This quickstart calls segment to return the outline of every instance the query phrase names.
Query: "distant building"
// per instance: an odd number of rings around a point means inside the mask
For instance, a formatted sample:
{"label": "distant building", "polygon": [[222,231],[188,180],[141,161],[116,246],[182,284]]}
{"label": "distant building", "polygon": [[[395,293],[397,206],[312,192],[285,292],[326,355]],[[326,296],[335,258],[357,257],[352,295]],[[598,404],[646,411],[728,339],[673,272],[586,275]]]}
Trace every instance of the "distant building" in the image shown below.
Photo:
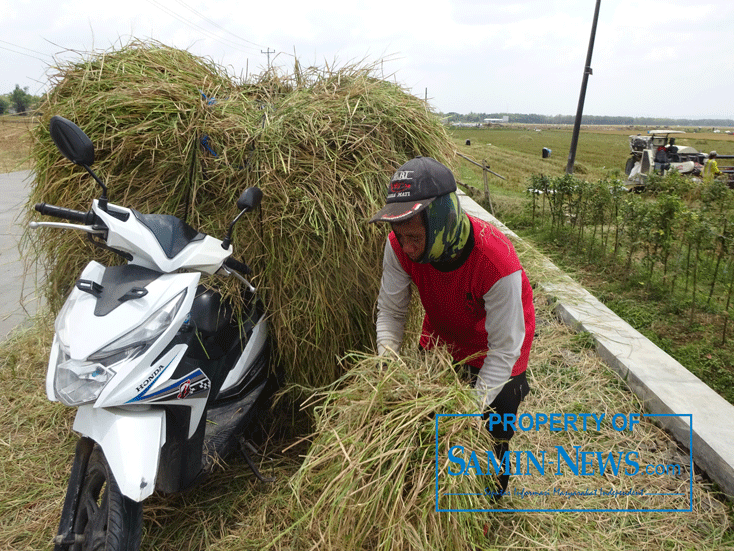
{"label": "distant building", "polygon": [[486,118],[484,119],[484,123],[488,124],[497,123],[505,123],[509,122],[509,117],[510,116],[506,115],[501,118],[502,119],[496,118]]}

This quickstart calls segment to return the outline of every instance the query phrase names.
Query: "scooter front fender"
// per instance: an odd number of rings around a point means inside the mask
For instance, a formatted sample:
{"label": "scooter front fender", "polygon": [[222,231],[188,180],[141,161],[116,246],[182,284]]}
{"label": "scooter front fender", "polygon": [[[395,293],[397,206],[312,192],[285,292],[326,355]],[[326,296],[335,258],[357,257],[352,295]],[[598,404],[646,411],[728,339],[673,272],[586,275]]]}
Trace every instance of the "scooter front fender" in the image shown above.
{"label": "scooter front fender", "polygon": [[96,408],[90,404],[79,407],[73,426],[74,430],[94,440],[102,449],[116,481],[123,495],[139,503],[152,494],[155,488],[161,449],[166,440],[166,424],[165,411],[157,408],[140,409]]}

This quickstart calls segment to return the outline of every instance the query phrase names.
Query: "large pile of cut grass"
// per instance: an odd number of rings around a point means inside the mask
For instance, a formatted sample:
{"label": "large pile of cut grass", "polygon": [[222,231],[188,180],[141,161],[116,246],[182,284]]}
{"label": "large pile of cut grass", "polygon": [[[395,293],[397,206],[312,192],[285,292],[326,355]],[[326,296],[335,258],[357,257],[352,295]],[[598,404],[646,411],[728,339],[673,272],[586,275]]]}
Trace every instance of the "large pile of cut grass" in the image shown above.
{"label": "large pile of cut grass", "polygon": [[[291,76],[268,72],[238,83],[213,63],[157,43],[134,43],[116,50],[90,54],[79,61],[58,67],[51,91],[45,99],[32,150],[36,177],[29,204],[41,201],[86,211],[100,190],[82,168],[72,166],[55,150],[47,131],[50,116],[61,115],[74,121],[89,135],[98,150],[95,169],[109,185],[111,201],[143,212],[175,214],[205,233],[221,237],[236,213],[235,201],[243,189],[257,184],[264,192],[262,211],[243,218],[235,231],[235,255],[254,266],[254,281],[265,297],[281,361],[290,382],[318,388],[339,378],[338,358],[348,350],[368,350],[373,344],[373,307],[378,288],[385,229],[365,222],[382,203],[388,178],[397,167],[415,155],[427,155],[449,163],[454,149],[440,122],[421,101],[393,83],[375,77],[371,67],[352,66],[339,69],[301,68],[297,63]],[[55,310],[59,305],[90,256],[89,247],[80,238],[55,231],[40,232],[34,244],[48,274],[44,295]],[[226,291],[233,299],[237,296],[233,286]]]}

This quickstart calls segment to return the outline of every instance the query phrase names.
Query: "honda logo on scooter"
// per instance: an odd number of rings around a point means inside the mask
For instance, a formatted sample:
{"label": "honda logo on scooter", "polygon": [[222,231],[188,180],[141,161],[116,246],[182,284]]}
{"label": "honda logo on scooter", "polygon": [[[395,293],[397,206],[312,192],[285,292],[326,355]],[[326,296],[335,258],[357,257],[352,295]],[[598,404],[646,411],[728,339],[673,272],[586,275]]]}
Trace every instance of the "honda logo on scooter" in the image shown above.
{"label": "honda logo on scooter", "polygon": [[136,387],[136,392],[140,392],[146,388],[151,382],[153,382],[160,373],[166,366],[160,365],[150,374],[140,386]]}

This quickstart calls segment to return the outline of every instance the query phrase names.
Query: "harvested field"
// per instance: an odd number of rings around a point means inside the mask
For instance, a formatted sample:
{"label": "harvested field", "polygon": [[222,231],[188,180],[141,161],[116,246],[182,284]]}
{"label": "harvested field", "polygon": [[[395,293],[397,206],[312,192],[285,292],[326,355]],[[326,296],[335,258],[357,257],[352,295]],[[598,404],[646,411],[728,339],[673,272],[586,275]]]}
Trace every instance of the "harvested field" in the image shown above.
{"label": "harvested field", "polygon": [[30,169],[29,148],[31,141],[31,131],[36,123],[35,119],[31,117],[23,117],[4,115],[0,117],[0,172],[11,172]]}

